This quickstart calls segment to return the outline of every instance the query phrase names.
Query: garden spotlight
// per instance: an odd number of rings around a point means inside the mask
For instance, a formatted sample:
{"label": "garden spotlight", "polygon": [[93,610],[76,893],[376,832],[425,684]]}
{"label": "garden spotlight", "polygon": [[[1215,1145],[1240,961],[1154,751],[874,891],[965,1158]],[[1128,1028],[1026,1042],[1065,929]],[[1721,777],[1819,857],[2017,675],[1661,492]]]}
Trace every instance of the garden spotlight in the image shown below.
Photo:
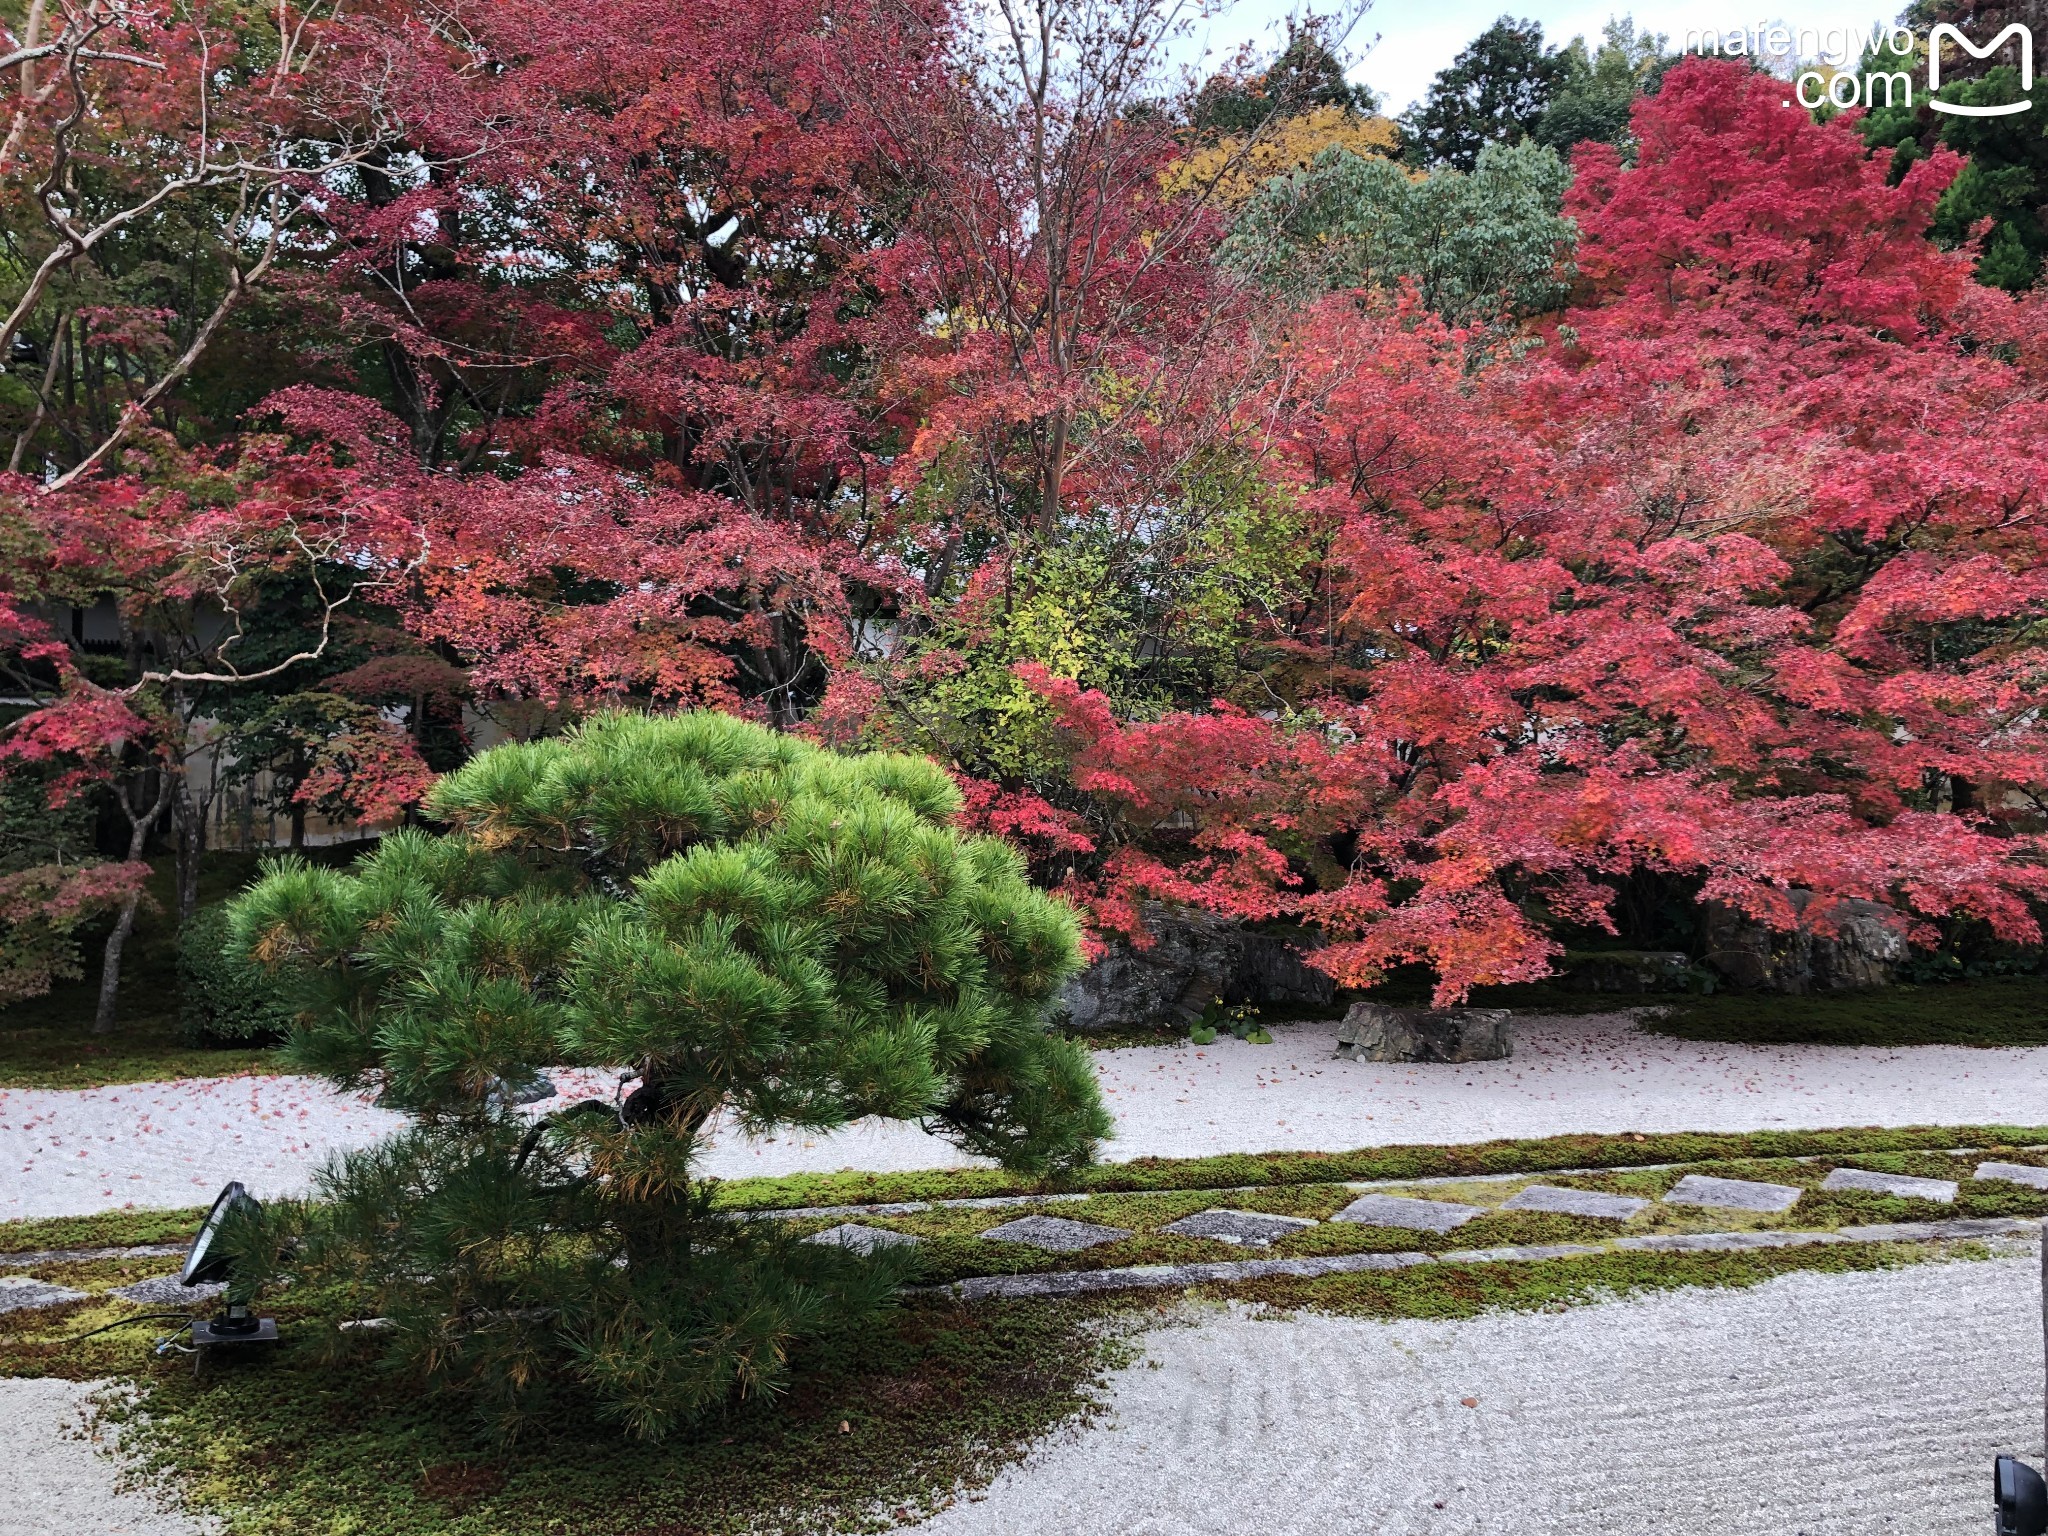
{"label": "garden spotlight", "polygon": [[276,1343],[278,1336],[274,1319],[254,1317],[245,1301],[234,1300],[235,1258],[221,1247],[221,1231],[230,1217],[242,1212],[253,1218],[261,1208],[239,1181],[230,1181],[218,1195],[189,1248],[179,1282],[188,1287],[225,1282],[230,1288],[225,1309],[210,1320],[194,1319],[191,1332],[193,1347],[201,1353],[195,1360],[195,1373],[206,1349],[230,1345]]}
{"label": "garden spotlight", "polygon": [[[2041,1474],[2014,1456],[2003,1454],[1996,1456],[1994,1466],[1995,1536],[2044,1536],[2048,1531],[2048,1485]],[[2042,1255],[2043,1313],[2044,1337],[2048,1337],[2048,1242],[2044,1242]]]}
{"label": "garden spotlight", "polygon": [[2048,1531],[2048,1488],[2039,1472],[2011,1455],[1998,1455],[1994,1467],[1994,1500],[1996,1508],[1996,1536],[2039,1536]]}

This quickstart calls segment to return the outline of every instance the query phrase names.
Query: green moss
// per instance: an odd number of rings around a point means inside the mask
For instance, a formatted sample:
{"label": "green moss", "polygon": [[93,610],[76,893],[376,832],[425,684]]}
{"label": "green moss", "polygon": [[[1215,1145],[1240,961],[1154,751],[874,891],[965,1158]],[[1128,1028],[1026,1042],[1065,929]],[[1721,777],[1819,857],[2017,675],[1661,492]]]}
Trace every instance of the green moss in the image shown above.
{"label": "green moss", "polygon": [[[1447,1146],[1391,1146],[1339,1153],[1283,1152],[1188,1159],[1144,1159],[1084,1168],[1057,1187],[1098,1192],[1283,1186],[1351,1181],[1387,1181],[1667,1163],[1942,1150],[1957,1146],[2020,1146],[2048,1143],[2048,1127],[1961,1126],[1712,1133],[1577,1135]],[[774,1209],[1047,1192],[1053,1184],[996,1170],[946,1169],[896,1173],[805,1174],[726,1180],[718,1185],[717,1201],[728,1209]]]}
{"label": "green moss", "polygon": [[1629,1252],[1527,1263],[1453,1264],[1302,1280],[1279,1278],[1230,1286],[1229,1296],[1281,1309],[1382,1318],[1464,1318],[1495,1310],[1538,1310],[1696,1286],[1745,1288],[1791,1272],[1887,1269],[1926,1260],[1940,1251],[1921,1245],[1846,1244],[1709,1254],[1650,1254]]}
{"label": "green moss", "polygon": [[0,1254],[56,1249],[77,1249],[189,1242],[206,1211],[204,1206],[174,1209],[109,1211],[97,1214],[0,1222]]}
{"label": "green moss", "polygon": [[223,1517],[227,1532],[283,1536],[518,1536],[753,1532],[885,1529],[943,1506],[959,1486],[978,1486],[1054,1426],[1089,1414],[1101,1372],[1125,1358],[1105,1308],[1060,1305],[932,1306],[900,1308],[887,1328],[798,1361],[785,1398],[742,1406],[699,1432],[650,1445],[633,1443],[566,1399],[541,1431],[508,1446],[484,1436],[443,1404],[369,1372],[320,1363],[312,1346],[288,1343],[268,1363],[222,1368],[195,1384],[188,1370],[157,1367],[145,1373],[143,1450],[178,1477],[194,1507]]}
{"label": "green moss", "polygon": [[1947,1044],[1981,1047],[2048,1045],[2048,977],[2035,975],[1986,979],[1951,985],[1893,987],[1801,997],[1725,994],[1685,1001],[1644,1019],[1645,1028],[1679,1038],[1725,1042],[1892,1046]]}

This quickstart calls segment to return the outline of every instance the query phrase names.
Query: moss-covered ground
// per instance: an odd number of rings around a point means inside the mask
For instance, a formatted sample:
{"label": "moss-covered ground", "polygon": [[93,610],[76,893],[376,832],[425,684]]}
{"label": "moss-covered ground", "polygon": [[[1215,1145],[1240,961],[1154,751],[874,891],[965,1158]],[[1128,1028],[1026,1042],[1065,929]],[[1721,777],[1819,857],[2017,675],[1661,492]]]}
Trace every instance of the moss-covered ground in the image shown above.
{"label": "moss-covered ground", "polygon": [[[1494,1309],[1537,1310],[1689,1285],[1748,1286],[1794,1270],[1840,1271],[1919,1262],[1936,1251],[1919,1245],[1857,1243],[1744,1253],[1661,1254],[1624,1251],[1539,1263],[1480,1263],[1061,1301],[953,1303],[929,1294],[905,1299],[883,1327],[808,1350],[782,1400],[739,1404],[702,1430],[652,1446],[630,1443],[570,1394],[555,1399],[520,1438],[506,1443],[450,1401],[427,1398],[366,1360],[332,1359],[289,1292],[263,1299],[283,1327],[284,1344],[263,1358],[218,1361],[196,1380],[185,1355],[152,1356],[151,1340],[174,1325],[106,1292],[175,1265],[162,1257],[59,1262],[20,1272],[90,1293],[62,1307],[0,1317],[0,1374],[125,1379],[140,1387],[138,1445],[195,1508],[221,1517],[226,1532],[268,1536],[666,1536],[880,1529],[920,1516],[982,1483],[1050,1430],[1093,1413],[1104,1373],[1126,1358],[1132,1332],[1218,1300],[1377,1318],[1454,1318]],[[1606,1238],[1619,1232],[1834,1226],[1929,1217],[2042,1214],[2048,1194],[1968,1178],[1982,1156],[2043,1163],[2048,1130],[1996,1136],[1974,1131],[1774,1133],[1766,1138],[1585,1138],[1354,1154],[1383,1177],[1455,1177],[1407,1191],[1495,1207],[1525,1181],[1476,1175],[1605,1165],[1612,1171],[1547,1180],[1649,1197],[1662,1193],[1688,1168],[1619,1166],[1687,1161],[1659,1154],[1712,1144],[1745,1153],[1697,1161],[1691,1170],[1798,1185],[1808,1193],[1782,1216],[1655,1206],[1626,1226],[1537,1213],[1489,1214],[1446,1236],[1329,1224],[1286,1238],[1269,1253],[1461,1248]],[[1325,1218],[1355,1196],[1326,1175],[1221,1192],[1187,1185],[1237,1165],[1214,1159],[1151,1168],[1157,1188],[1098,1190],[1056,1212],[1130,1229],[1131,1239],[1079,1254],[1057,1256],[981,1240],[979,1232],[1019,1211],[958,1208],[863,1220],[923,1235],[924,1277],[1243,1255],[1243,1249],[1158,1233],[1164,1223],[1216,1203]],[[196,1210],[0,1224],[0,1252],[177,1240],[195,1228]],[[1962,1182],[1954,1206],[1818,1189],[1837,1162]],[[786,1208],[797,1200],[754,1182],[755,1203]],[[960,1173],[925,1194],[973,1193]],[[132,1318],[137,1324],[79,1339],[86,1331]],[[2008,1150],[1951,1155],[1957,1144]]]}

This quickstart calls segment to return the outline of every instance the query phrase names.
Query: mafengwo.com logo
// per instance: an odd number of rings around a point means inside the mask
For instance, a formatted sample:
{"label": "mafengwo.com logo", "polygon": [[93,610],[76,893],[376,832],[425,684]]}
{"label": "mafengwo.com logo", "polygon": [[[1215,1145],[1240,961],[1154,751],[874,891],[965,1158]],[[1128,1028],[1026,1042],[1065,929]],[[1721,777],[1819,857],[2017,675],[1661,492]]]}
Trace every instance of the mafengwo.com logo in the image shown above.
{"label": "mafengwo.com logo", "polygon": [[[2033,84],[2033,37],[2028,25],[2012,22],[1981,45],[1954,23],[1933,25],[1922,44],[1904,24],[1794,28],[1779,21],[1725,30],[1687,30],[1683,51],[1709,56],[1747,57],[1789,80],[1800,104],[1810,109],[1830,104],[1838,108],[1915,105],[1915,74],[1902,63],[1924,61],[1925,105],[1938,113],[1974,117],[2006,116],[2030,110]],[[1995,104],[1939,100],[1945,58],[1954,74],[1966,58],[1991,63],[2016,62],[2020,98]],[[1876,67],[1859,67],[1875,56],[1885,61]],[[1800,67],[1818,62],[1827,68]]]}

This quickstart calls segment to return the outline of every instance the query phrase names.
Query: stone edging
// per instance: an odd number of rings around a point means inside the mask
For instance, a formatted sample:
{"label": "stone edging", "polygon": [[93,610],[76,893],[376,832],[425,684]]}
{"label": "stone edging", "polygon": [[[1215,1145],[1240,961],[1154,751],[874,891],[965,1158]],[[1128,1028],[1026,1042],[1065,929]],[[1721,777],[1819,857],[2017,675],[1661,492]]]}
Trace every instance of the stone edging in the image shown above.
{"label": "stone edging", "polygon": [[2043,1222],[2030,1218],[1975,1218],[1928,1222],[1869,1225],[1830,1231],[1766,1231],[1660,1235],[1618,1239],[1607,1245],[1564,1244],[1449,1251],[1433,1255],[1416,1252],[1359,1254],[1233,1261],[978,1277],[938,1286],[910,1288],[905,1294],[942,1295],[964,1300],[1033,1297],[1067,1297],[1097,1292],[1236,1283],[1272,1277],[1315,1278],[1348,1273],[1397,1270],[1434,1264],[1526,1262],[1597,1255],[1617,1251],[1676,1252],[1738,1251],[1852,1243],[1950,1242],[1985,1238],[2038,1236]]}
{"label": "stone edging", "polygon": [[[1808,1154],[1778,1159],[1710,1159],[1638,1165],[1546,1169],[1364,1181],[1335,1179],[1278,1184],[1043,1193],[787,1208],[736,1208],[720,1212],[728,1217],[788,1220],[907,1215],[946,1209],[990,1209],[1077,1201],[1105,1197],[1123,1198],[1156,1196],[1243,1194],[1269,1190],[1320,1186],[1364,1191],[1460,1184],[1478,1184],[1559,1177],[1584,1177],[1655,1172],[1727,1162],[1778,1161],[1806,1164],[1901,1154],[1898,1153]],[[1984,1147],[1914,1148],[1912,1155],[1963,1156],[1983,1153]],[[2015,1152],[2048,1152],[2048,1145],[2029,1145],[2000,1149]],[[0,1255],[0,1266],[9,1261]]]}
{"label": "stone edging", "polygon": [[87,1262],[107,1259],[160,1257],[183,1254],[190,1247],[188,1243],[154,1244],[69,1250],[42,1250],[0,1254],[0,1269],[20,1269],[60,1263]]}

